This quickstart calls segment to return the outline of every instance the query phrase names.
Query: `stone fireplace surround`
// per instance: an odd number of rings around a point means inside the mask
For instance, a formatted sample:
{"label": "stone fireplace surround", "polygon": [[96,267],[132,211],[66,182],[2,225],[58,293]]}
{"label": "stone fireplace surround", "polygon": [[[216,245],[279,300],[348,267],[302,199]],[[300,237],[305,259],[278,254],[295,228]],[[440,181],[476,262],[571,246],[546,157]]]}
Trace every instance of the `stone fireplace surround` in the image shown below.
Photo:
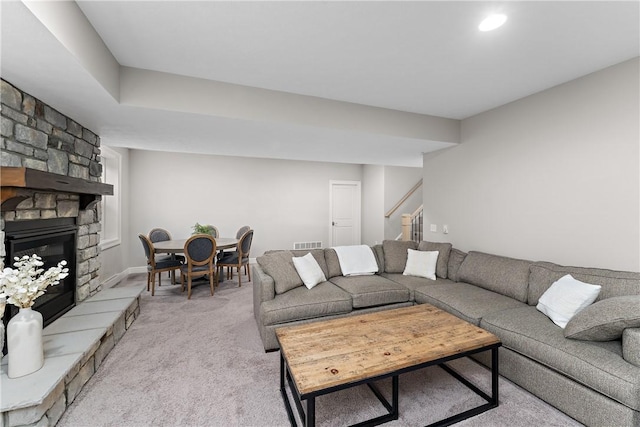
{"label": "stone fireplace surround", "polygon": [[[86,194],[28,188],[12,189],[14,197],[7,203],[3,184],[3,201],[0,219],[0,237],[5,241],[4,229],[6,222],[56,218],[75,218],[78,231],[76,258],[76,283],[75,298],[77,306],[44,330],[45,356],[45,367],[30,376],[9,380],[6,375],[6,364],[2,368],[0,426],[10,427],[24,425],[53,426],[76,396],[139,313],[139,289],[111,289],[101,292],[99,249],[101,222],[101,203],[86,203]],[[0,135],[0,168],[24,168],[66,176],[72,181],[100,182],[102,173],[100,158],[100,139],[95,133],[41,101],[4,80],[0,80],[1,88]],[[47,347],[54,349],[52,362],[47,362]],[[5,244],[0,246],[0,257],[5,257]]]}
{"label": "stone fireplace surround", "polygon": [[[5,80],[1,80],[0,167],[24,167],[100,183],[102,172],[100,157],[100,139],[96,134],[30,95],[21,91]],[[100,204],[96,204],[88,209],[80,210],[80,198],[78,194],[38,191],[25,189],[22,195],[28,197],[13,209],[1,211],[0,236],[4,242],[5,221],[74,217],[78,228],[76,301],[80,302],[101,290],[99,278],[100,264],[99,260]],[[5,257],[4,244],[0,248],[0,256]]]}

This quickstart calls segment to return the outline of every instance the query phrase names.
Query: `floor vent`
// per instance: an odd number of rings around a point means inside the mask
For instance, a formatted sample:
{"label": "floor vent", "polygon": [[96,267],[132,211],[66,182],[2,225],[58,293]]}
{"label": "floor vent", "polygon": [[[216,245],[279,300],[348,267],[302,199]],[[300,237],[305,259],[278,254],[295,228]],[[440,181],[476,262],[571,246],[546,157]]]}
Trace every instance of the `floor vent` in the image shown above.
{"label": "floor vent", "polygon": [[314,242],[295,242],[293,246],[294,246],[293,249],[296,250],[318,249],[322,248],[322,242],[318,241]]}

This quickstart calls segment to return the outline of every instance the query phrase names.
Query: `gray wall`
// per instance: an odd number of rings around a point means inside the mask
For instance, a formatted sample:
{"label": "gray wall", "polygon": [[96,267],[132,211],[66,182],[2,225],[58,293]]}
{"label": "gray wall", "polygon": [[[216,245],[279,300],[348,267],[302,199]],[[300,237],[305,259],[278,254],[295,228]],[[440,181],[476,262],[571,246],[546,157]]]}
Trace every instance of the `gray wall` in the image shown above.
{"label": "gray wall", "polygon": [[[384,166],[384,215],[395,206],[422,177],[422,168]],[[384,233],[385,239],[396,239],[402,231],[401,218],[403,214],[412,214],[422,203],[422,194],[421,189],[418,189],[403,203],[399,209],[388,218],[384,218]]]}
{"label": "gray wall", "polygon": [[449,225],[450,234],[425,232],[425,240],[449,241],[462,250],[476,250],[535,260],[546,260],[563,264],[640,271],[640,241],[639,59],[634,59],[462,121],[462,142],[459,146],[424,155],[424,170],[425,229],[431,223]]}
{"label": "gray wall", "polygon": [[402,232],[401,221],[401,215],[407,213],[412,214],[422,203],[422,193],[420,188],[403,203],[399,209],[389,218],[385,218],[385,214],[420,180],[422,173],[422,168],[369,165],[363,165],[363,186],[362,211],[363,222],[362,243],[369,245],[380,243],[386,239],[394,239]]}
{"label": "gray wall", "polygon": [[362,218],[363,224],[361,236],[362,243],[368,245],[373,245],[377,243],[381,243],[384,238],[384,227],[385,223],[384,214],[384,166],[376,165],[363,165],[363,172],[362,195]]}
{"label": "gray wall", "polygon": [[251,254],[254,258],[269,249],[291,249],[294,242],[307,241],[322,241],[325,246],[329,241],[329,180],[362,181],[362,165],[246,158],[130,150],[129,179],[130,203],[129,207],[130,227],[128,234],[130,255],[129,267],[145,265],[144,256],[137,235],[148,233],[154,226],[168,229],[175,238],[187,238],[191,233],[191,228],[195,222],[214,224],[220,231],[222,236],[234,236],[239,226],[250,225],[255,231]]}

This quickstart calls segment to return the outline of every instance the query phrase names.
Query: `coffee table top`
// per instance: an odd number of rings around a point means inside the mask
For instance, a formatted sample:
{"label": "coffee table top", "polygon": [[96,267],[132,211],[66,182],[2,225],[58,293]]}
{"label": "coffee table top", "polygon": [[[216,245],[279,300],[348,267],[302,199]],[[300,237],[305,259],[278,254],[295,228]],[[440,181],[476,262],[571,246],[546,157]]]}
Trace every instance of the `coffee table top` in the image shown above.
{"label": "coffee table top", "polygon": [[282,353],[286,360],[299,393],[303,395],[354,382],[391,373],[451,356],[500,343],[496,336],[453,315],[428,304],[414,306],[328,320],[299,325],[277,328],[276,333]]}

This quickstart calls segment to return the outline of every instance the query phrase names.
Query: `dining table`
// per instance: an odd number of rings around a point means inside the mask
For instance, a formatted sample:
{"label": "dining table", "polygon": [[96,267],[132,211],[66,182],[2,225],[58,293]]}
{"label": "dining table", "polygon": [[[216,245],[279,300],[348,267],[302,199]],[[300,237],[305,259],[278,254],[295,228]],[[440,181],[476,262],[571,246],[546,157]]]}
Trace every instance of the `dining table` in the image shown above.
{"label": "dining table", "polygon": [[[170,240],[160,241],[154,243],[154,251],[157,253],[184,253],[184,245],[188,239],[174,239]],[[213,237],[216,242],[216,250],[231,249],[236,247],[239,240],[235,238]]]}
{"label": "dining table", "polygon": [[[154,251],[156,253],[168,253],[172,255],[172,257],[177,253],[184,253],[184,246],[188,239],[172,239],[170,240],[160,241],[153,243]],[[221,250],[235,248],[238,243],[238,239],[234,238],[214,237],[216,244],[216,250],[220,251]],[[172,271],[171,279],[173,284],[175,284],[175,271]]]}

